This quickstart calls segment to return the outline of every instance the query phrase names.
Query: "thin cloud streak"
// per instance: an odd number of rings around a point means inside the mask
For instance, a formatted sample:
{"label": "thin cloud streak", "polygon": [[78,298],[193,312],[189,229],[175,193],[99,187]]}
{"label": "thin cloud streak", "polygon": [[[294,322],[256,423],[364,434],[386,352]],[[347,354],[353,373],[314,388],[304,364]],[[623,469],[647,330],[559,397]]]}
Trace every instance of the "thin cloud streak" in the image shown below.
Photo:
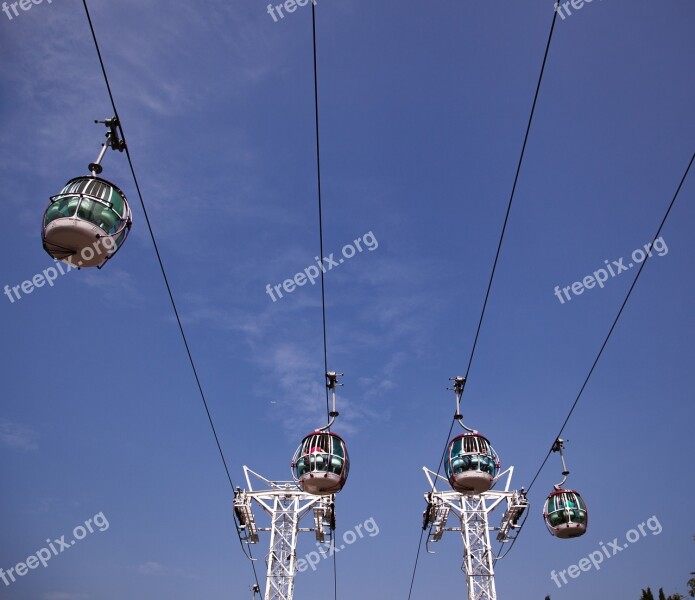
{"label": "thin cloud streak", "polygon": [[0,440],[5,446],[14,450],[25,451],[35,451],[39,448],[37,440],[38,434],[27,427],[5,420],[0,421]]}

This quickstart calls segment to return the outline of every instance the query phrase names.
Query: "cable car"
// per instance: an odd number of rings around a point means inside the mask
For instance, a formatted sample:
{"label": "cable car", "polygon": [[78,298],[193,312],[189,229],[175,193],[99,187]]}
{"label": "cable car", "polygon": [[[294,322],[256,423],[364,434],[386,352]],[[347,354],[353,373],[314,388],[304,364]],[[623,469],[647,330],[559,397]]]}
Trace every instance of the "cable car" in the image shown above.
{"label": "cable car", "polygon": [[293,474],[301,490],[308,493],[318,495],[327,495],[336,493],[341,491],[347,479],[349,471],[349,458],[346,445],[343,439],[336,434],[328,431],[317,430],[306,436],[295,453],[292,463]]}
{"label": "cable car", "polygon": [[70,180],[59,194],[51,197],[51,201],[44,214],[42,235],[43,247],[53,258],[66,262],[78,267],[87,267],[100,266],[120,248],[128,235],[132,222],[131,212],[124,193],[114,184],[95,176],[81,176]]}
{"label": "cable car", "polygon": [[50,198],[50,203],[44,213],[42,229],[42,243],[49,256],[79,268],[96,266],[100,268],[124,243],[132,224],[132,216],[125,194],[115,185],[97,176],[104,170],[101,163],[108,148],[121,152],[126,149],[118,117],[94,122],[103,123],[109,130],[106,134],[106,139],[96,160],[87,167],[92,175],[73,178],[68,182],[60,193]]}
{"label": "cable car", "polygon": [[551,451],[560,453],[563,470],[563,480],[554,486],[554,490],[549,495],[544,505],[543,512],[544,521],[550,533],[557,538],[564,539],[579,537],[586,532],[588,524],[588,511],[585,503],[578,491],[562,489],[569,473],[566,466],[563,452],[564,440],[557,438]]}
{"label": "cable car", "polygon": [[477,432],[464,424],[460,408],[462,396],[466,381],[465,377],[459,376],[449,380],[454,382],[450,390],[455,391],[456,403],[456,413],[454,418],[467,433],[456,436],[450,441],[445,459],[445,473],[452,488],[461,494],[472,495],[480,494],[489,490],[492,486],[500,468],[499,458],[488,440]]}
{"label": "cable car", "polygon": [[449,445],[445,463],[445,472],[450,484],[455,491],[464,494],[480,494],[490,489],[499,471],[500,463],[497,455],[490,443],[485,437],[477,433],[467,433],[455,437]]}
{"label": "cable car", "polygon": [[348,477],[350,464],[346,444],[342,438],[329,430],[339,415],[336,409],[336,387],[342,385],[337,382],[338,373],[326,372],[327,387],[332,393],[332,409],[329,413],[329,422],[325,427],[316,430],[305,437],[295,453],[291,463],[292,475],[298,486],[302,491],[316,495],[330,495],[341,491]]}
{"label": "cable car", "polygon": [[585,504],[580,494],[574,490],[556,489],[548,496],[543,509],[544,518],[550,533],[556,537],[563,539],[578,537],[585,533],[588,525],[588,512]]}

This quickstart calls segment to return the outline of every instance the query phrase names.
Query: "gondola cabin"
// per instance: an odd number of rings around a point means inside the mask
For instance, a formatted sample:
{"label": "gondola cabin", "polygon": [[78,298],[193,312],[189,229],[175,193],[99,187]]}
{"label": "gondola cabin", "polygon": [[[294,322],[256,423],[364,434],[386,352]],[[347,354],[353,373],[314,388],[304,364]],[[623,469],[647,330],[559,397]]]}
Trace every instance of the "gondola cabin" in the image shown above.
{"label": "gondola cabin", "polygon": [[586,533],[588,522],[588,512],[584,501],[578,491],[559,489],[550,493],[544,505],[543,514],[546,525],[553,536],[563,539],[578,537]]}
{"label": "gondola cabin", "polygon": [[58,195],[52,197],[43,217],[42,240],[44,249],[54,258],[81,268],[86,267],[102,266],[120,247],[127,237],[132,221],[130,209],[125,196],[119,188],[107,181],[94,176],[82,176],[70,180]]}
{"label": "gondola cabin", "polygon": [[488,440],[483,436],[476,433],[468,433],[456,437],[450,442],[445,462],[445,472],[451,486],[457,492],[470,495],[483,493],[491,488],[494,480],[499,471],[500,465],[498,457]]}
{"label": "gondola cabin", "polygon": [[293,474],[300,488],[305,492],[317,495],[329,495],[341,491],[347,479],[349,471],[349,459],[345,442],[336,433],[316,431],[306,436],[295,453],[292,463]]}

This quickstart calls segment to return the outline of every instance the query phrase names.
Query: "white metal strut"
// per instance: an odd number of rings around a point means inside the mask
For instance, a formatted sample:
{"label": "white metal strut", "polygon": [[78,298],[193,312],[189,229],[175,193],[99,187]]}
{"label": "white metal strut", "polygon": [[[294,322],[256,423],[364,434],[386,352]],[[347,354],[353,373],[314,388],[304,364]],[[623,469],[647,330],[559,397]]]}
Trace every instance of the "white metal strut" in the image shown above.
{"label": "white metal strut", "polygon": [[[250,544],[259,543],[258,531],[270,531],[270,545],[267,557],[266,584],[264,600],[292,600],[294,592],[294,579],[296,572],[296,558],[297,537],[300,532],[315,532],[316,540],[322,543],[330,542],[332,538],[333,510],[334,496],[317,496],[301,491],[295,482],[277,482],[271,481],[244,466],[244,471],[248,487],[247,490],[236,489],[234,500],[234,509],[239,522],[243,541]],[[257,527],[251,503],[256,504],[270,516],[270,527]],[[313,509],[315,527],[307,528],[300,528],[300,521]],[[254,491],[251,481],[251,474],[266,485],[266,489]]]}
{"label": "white metal strut", "polygon": [[[441,539],[445,531],[456,531],[461,533],[464,549],[462,568],[467,578],[468,600],[497,600],[494,575],[495,562],[490,539],[490,531],[494,530],[498,532],[496,538],[501,543],[511,542],[517,535],[519,528],[518,521],[528,504],[524,491],[509,490],[513,466],[500,474],[494,481],[498,481],[507,474],[504,490],[490,490],[478,495],[465,495],[453,490],[439,491],[435,487],[439,479],[449,486],[448,480],[427,468],[422,467],[433,491],[424,495],[428,505],[425,515],[424,527],[429,526],[428,545]],[[501,525],[495,528],[489,527],[489,516],[501,503],[505,499],[508,507],[503,515]],[[446,525],[452,512],[460,524],[452,527]]]}

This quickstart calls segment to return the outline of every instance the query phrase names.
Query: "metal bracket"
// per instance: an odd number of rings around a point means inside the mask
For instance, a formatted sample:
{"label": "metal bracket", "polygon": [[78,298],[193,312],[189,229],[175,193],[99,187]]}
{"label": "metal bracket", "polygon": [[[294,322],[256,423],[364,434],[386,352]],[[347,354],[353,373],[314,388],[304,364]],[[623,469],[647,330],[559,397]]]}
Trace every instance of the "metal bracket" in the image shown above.
{"label": "metal bracket", "polygon": [[126,148],[126,144],[118,118],[114,116],[110,119],[102,120],[104,121],[95,120],[95,123],[103,123],[109,130],[106,134],[106,141],[102,146],[101,150],[96,160],[88,165],[89,171],[95,176],[101,173],[103,170],[101,163],[108,147],[123,153]]}
{"label": "metal bracket", "polygon": [[552,447],[552,452],[559,452],[561,459],[563,471],[562,470],[563,480],[554,486],[555,490],[560,490],[565,483],[570,472],[567,468],[563,452],[565,442],[570,440],[564,440],[560,438],[557,438]]}
{"label": "metal bracket", "polygon": [[343,373],[339,373],[330,371],[326,373],[326,388],[331,391],[332,397],[332,409],[329,413],[329,423],[316,431],[329,431],[336,419],[340,414],[336,409],[336,387],[341,387],[344,385],[338,382],[337,378],[344,375]]}

